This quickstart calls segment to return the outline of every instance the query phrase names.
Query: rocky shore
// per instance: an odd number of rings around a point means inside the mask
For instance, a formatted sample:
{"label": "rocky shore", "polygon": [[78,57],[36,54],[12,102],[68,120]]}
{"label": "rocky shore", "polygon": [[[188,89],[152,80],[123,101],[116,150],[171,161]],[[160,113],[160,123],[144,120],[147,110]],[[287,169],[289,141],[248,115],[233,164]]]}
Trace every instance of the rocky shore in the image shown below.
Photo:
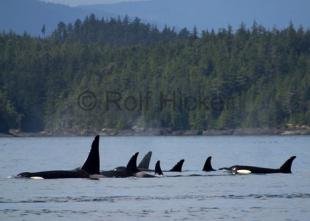
{"label": "rocky shore", "polygon": [[213,129],[201,131],[199,130],[174,130],[167,128],[138,128],[123,130],[119,130],[115,129],[105,128],[99,131],[87,129],[83,130],[77,130],[69,129],[57,131],[44,131],[33,133],[24,132],[17,130],[10,130],[9,133],[0,133],[0,137],[35,137],[58,136],[91,136],[96,134],[100,134],[102,136],[214,136],[233,135],[237,136],[278,135],[288,136],[289,135],[310,135],[310,126],[288,126],[284,128],[249,128],[227,129],[217,130],[219,129]]}

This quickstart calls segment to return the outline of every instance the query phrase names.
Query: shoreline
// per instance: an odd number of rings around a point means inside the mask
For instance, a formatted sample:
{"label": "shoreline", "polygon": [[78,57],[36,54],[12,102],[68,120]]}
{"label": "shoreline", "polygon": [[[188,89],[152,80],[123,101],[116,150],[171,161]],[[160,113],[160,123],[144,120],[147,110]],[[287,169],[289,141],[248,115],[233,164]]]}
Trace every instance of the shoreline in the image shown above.
{"label": "shoreline", "polygon": [[29,132],[23,132],[11,129],[9,133],[0,133],[0,138],[3,137],[63,137],[86,136],[93,136],[98,134],[101,136],[115,136],[113,137],[122,136],[285,136],[310,135],[310,128],[306,127],[307,128],[285,128],[281,129],[275,128],[251,128],[225,129],[221,130],[215,129],[206,130],[202,131],[196,130],[182,130],[160,129],[155,128],[135,130],[133,129],[124,130],[108,129],[104,129],[100,131],[84,130],[68,130],[58,131],[50,132],[52,131]]}

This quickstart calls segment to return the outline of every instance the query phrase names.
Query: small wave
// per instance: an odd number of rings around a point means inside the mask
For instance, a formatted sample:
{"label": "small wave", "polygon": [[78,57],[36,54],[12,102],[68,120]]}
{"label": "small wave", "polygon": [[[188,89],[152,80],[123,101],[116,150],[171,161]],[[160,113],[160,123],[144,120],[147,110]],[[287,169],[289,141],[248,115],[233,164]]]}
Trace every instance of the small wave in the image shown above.
{"label": "small wave", "polygon": [[291,194],[257,194],[237,195],[233,194],[225,195],[188,195],[166,196],[114,196],[92,197],[88,196],[76,197],[38,197],[33,199],[21,200],[12,200],[8,199],[0,198],[0,204],[7,203],[22,203],[20,204],[29,203],[34,203],[32,204],[41,203],[58,203],[81,202],[111,202],[111,203],[123,201],[143,201],[156,200],[160,201],[177,200],[199,200],[199,201],[203,200],[220,198],[223,199],[283,199],[310,199],[310,193],[295,193]]}
{"label": "small wave", "polygon": [[308,193],[295,193],[291,194],[257,194],[239,195],[226,195],[221,197],[221,198],[232,199],[245,199],[249,198],[262,199],[273,199],[277,198],[286,199],[294,199],[298,198],[303,199],[308,199],[310,198],[310,194]]}
{"label": "small wave", "polygon": [[89,210],[91,211],[85,210],[86,211],[82,210],[77,211],[71,210],[52,210],[48,209],[34,210],[29,210],[11,209],[3,209],[5,210],[0,210],[3,214],[7,214],[18,213],[20,217],[21,216],[35,215],[50,214],[57,214],[61,215],[70,214],[75,214],[80,215],[97,212],[96,210]]}

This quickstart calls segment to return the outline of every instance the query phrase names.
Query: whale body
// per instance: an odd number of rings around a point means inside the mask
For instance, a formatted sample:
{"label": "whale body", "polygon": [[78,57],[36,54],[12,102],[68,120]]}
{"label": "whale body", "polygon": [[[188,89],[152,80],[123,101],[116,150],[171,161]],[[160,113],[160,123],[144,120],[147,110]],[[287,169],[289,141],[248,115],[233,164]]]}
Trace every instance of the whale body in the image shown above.
{"label": "whale body", "polygon": [[33,172],[25,172],[21,173],[16,176],[18,178],[44,179],[54,179],[75,178],[90,178],[92,175],[101,173],[100,172],[100,167],[99,146],[99,136],[97,135],[94,139],[91,146],[91,149],[87,158],[85,162],[81,168],[79,168],[72,170],[53,170],[49,171]]}
{"label": "whale body", "polygon": [[128,162],[126,167],[123,166],[115,168],[116,169],[106,171],[102,171],[100,172],[102,176],[106,177],[123,178],[130,177],[134,177],[147,178],[156,177],[156,173],[157,174],[161,175],[162,173],[160,166],[160,162],[158,161],[156,164],[155,171],[155,175],[150,174],[145,172],[146,171],[140,170],[137,166],[137,159],[139,152],[137,152],[132,156]]}
{"label": "whale body", "polygon": [[220,168],[220,170],[227,170],[234,174],[247,174],[260,174],[279,173],[291,173],[291,167],[293,162],[296,157],[297,156],[292,156],[279,168],[277,169],[260,167],[254,166],[236,165],[229,167]]}

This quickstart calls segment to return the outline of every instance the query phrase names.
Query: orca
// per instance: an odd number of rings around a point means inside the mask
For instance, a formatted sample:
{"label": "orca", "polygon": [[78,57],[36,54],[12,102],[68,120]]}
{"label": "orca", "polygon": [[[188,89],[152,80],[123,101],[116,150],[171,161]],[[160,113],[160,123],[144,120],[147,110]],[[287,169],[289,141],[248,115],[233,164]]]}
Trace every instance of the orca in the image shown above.
{"label": "orca", "polygon": [[155,175],[149,174],[144,171],[141,171],[141,170],[135,173],[134,175],[135,177],[146,178],[152,178],[160,176],[163,176],[163,173],[160,165],[160,161],[159,160],[156,162],[155,169]]}
{"label": "orca", "polygon": [[101,175],[104,177],[110,178],[114,177],[115,178],[137,177],[143,178],[147,178],[156,177],[156,174],[160,174],[161,170],[160,165],[159,163],[156,163],[157,167],[155,169],[155,175],[153,175],[149,174],[144,171],[139,169],[137,166],[137,159],[139,152],[137,152],[132,156],[128,162],[126,167],[120,166],[122,167],[118,167],[112,170],[106,171],[101,171]]}
{"label": "orca", "polygon": [[142,170],[149,170],[149,166],[152,155],[152,151],[149,151],[143,158],[140,162],[138,166],[139,169]]}
{"label": "orca", "polygon": [[220,168],[220,170],[227,170],[231,172],[233,174],[260,174],[279,173],[291,173],[291,167],[293,162],[296,157],[297,156],[291,156],[280,168],[276,169],[251,166],[236,165],[229,167]]}
{"label": "orca", "polygon": [[87,158],[84,164],[81,168],[79,168],[72,170],[55,170],[51,171],[31,172],[25,172],[21,173],[16,176],[18,178],[44,179],[53,179],[74,178],[91,178],[95,175],[100,173],[100,166],[99,145],[99,135],[97,135],[94,139],[91,146],[91,149]]}
{"label": "orca", "polygon": [[[151,159],[152,152],[151,151],[147,153],[142,160],[139,165],[138,168],[140,171],[153,172],[155,172],[156,168],[155,170],[149,168],[148,166]],[[185,160],[183,159],[179,161],[172,167],[172,168],[168,170],[164,170],[164,172],[182,172],[182,168]]]}
{"label": "orca", "polygon": [[163,176],[163,173],[160,165],[160,161],[159,160],[156,162],[155,169],[155,175]]}
{"label": "orca", "polygon": [[132,156],[128,162],[126,167],[123,166],[117,167],[114,169],[112,170],[102,171],[99,173],[105,177],[108,177],[123,178],[132,176],[139,171],[136,165],[137,157],[139,153],[137,152]]}
{"label": "orca", "polygon": [[210,155],[206,160],[204,165],[202,171],[208,172],[215,171],[212,166],[211,164],[211,160],[212,158]]}
{"label": "orca", "polygon": [[[182,172],[182,170],[183,164],[185,160],[183,159],[179,161],[173,168],[168,171],[170,172]],[[168,172],[167,170],[166,172]]]}

